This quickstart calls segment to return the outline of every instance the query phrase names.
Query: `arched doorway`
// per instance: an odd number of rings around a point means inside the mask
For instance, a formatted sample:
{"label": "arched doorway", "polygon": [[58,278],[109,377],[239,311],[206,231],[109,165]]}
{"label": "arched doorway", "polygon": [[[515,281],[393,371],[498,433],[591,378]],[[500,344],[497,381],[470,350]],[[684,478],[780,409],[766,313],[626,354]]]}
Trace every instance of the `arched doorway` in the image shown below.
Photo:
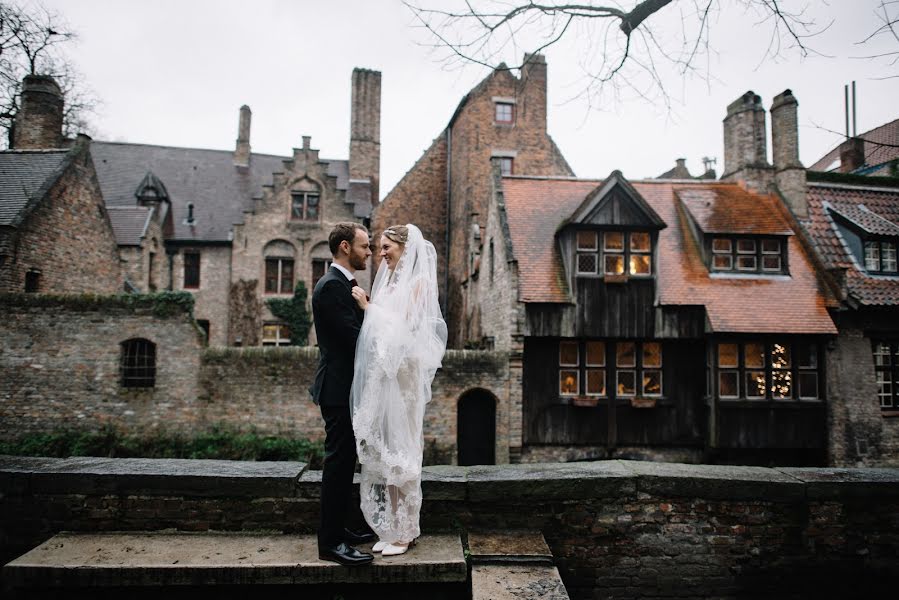
{"label": "arched doorway", "polygon": [[495,464],[496,422],[496,397],[488,391],[483,389],[473,389],[465,392],[460,398],[457,407],[457,439],[458,461],[459,466]]}

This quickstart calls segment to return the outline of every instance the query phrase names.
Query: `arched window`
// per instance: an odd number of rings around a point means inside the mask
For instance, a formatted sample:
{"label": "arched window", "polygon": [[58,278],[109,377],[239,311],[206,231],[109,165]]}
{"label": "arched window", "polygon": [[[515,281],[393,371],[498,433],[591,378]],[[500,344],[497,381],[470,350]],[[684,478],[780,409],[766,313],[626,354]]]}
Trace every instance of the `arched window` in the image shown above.
{"label": "arched window", "polygon": [[319,213],[320,193],[319,186],[309,179],[303,179],[293,186],[291,192],[291,220],[304,221],[319,221]]}
{"label": "arched window", "polygon": [[266,245],[264,250],[265,264],[265,284],[264,291],[268,294],[292,294],[294,290],[294,259],[295,253],[294,246],[288,242],[281,240],[275,240]]}
{"label": "arched window", "polygon": [[156,361],[156,344],[144,338],[132,338],[121,343],[120,373],[122,387],[131,388],[150,388],[155,387]]}

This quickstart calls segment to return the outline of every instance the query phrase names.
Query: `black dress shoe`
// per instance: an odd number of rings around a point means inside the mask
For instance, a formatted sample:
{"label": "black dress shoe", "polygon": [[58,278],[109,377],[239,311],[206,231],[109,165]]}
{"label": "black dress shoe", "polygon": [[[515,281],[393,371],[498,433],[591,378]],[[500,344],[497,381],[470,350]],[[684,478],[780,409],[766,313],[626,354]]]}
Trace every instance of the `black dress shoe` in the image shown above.
{"label": "black dress shoe", "polygon": [[374,542],[377,538],[376,534],[370,531],[362,532],[356,532],[348,529],[344,529],[344,541],[349,545],[365,544],[367,543]]}
{"label": "black dress shoe", "polygon": [[335,562],[345,566],[358,566],[368,564],[372,562],[375,557],[371,554],[359,551],[351,547],[344,542],[336,546],[328,548],[319,548],[319,559]]}

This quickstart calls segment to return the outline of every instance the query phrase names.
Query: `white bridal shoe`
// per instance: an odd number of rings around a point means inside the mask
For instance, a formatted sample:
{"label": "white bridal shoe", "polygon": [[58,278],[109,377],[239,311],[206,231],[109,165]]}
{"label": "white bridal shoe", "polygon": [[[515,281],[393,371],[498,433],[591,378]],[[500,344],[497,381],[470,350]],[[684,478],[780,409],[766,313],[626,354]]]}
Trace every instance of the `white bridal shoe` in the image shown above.
{"label": "white bridal shoe", "polygon": [[387,542],[381,541],[377,541],[373,546],[372,551],[376,553],[379,553],[383,551],[389,544]]}
{"label": "white bridal shoe", "polygon": [[412,542],[406,543],[390,543],[385,545],[381,551],[382,556],[392,556],[401,555],[407,552],[410,547],[414,546],[415,542],[414,539]]}

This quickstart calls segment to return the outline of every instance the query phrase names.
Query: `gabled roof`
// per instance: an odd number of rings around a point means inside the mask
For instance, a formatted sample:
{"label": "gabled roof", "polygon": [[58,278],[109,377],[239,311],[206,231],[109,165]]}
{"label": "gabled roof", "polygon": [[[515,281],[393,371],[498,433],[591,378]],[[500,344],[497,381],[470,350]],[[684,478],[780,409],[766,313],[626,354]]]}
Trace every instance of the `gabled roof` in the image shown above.
{"label": "gabled roof", "polygon": [[[614,212],[619,219],[615,221],[621,223],[621,218],[628,218],[650,228],[659,229],[666,227],[666,224],[639,193],[624,177],[621,171],[615,170],[607,178],[585,197],[583,201],[572,214],[563,224],[583,224],[597,219],[604,212],[610,213]],[[613,194],[618,189],[629,201],[630,206],[608,206],[616,200]],[[607,217],[614,217],[611,213]],[[621,213],[630,213],[626,215]]]}
{"label": "gabled roof", "polygon": [[164,184],[152,171],[148,171],[137,187],[134,194],[136,198],[151,197],[161,200],[168,200],[168,193]]}
{"label": "gabled roof", "polygon": [[[150,171],[158,181],[163,182],[169,198],[174,229],[172,239],[176,241],[194,240],[216,242],[228,242],[231,229],[234,224],[243,222],[243,212],[253,209],[253,197],[261,195],[263,186],[272,182],[272,173],[285,171],[284,161],[291,158],[253,153],[248,168],[235,168],[232,151],[215,150],[94,141],[91,146],[96,171],[107,206],[137,206],[135,191]],[[327,166],[328,175],[335,177],[337,190],[346,190],[348,186],[348,164],[346,160],[322,160]],[[194,204],[194,221],[192,225],[186,222],[189,202]]]}
{"label": "gabled roof", "polygon": [[64,170],[68,150],[13,150],[0,152],[0,225],[18,226],[33,206],[35,206]]}
{"label": "gabled roof", "polygon": [[792,235],[793,231],[781,216],[777,206],[779,200],[769,195],[758,195],[738,186],[713,186],[691,187],[678,187],[676,193],[688,213],[700,229],[707,234],[784,235]]}
{"label": "gabled roof", "polygon": [[[658,303],[662,305],[704,306],[712,331],[734,333],[800,333],[835,334],[836,329],[827,311],[833,300],[819,286],[819,280],[811,259],[795,236],[789,236],[788,244],[790,276],[726,277],[710,275],[687,223],[685,212],[677,197],[679,191],[687,189],[710,189],[727,197],[757,202],[764,197],[748,192],[741,194],[736,183],[703,182],[631,181],[634,188],[668,227],[659,231],[656,270]],[[502,179],[504,203],[515,257],[518,261],[519,297],[525,303],[566,303],[571,301],[566,288],[564,270],[554,234],[558,226],[584,202],[584,198],[602,182],[596,180],[535,178],[510,176]],[[778,207],[779,230],[789,230],[790,218],[786,211]]]}
{"label": "gabled roof", "polygon": [[142,238],[146,233],[154,209],[144,206],[124,207],[108,206],[107,208],[116,241],[119,246],[139,246]]}
{"label": "gabled roof", "polygon": [[[899,157],[899,118],[857,136],[864,140],[864,154],[866,166],[877,166],[888,162]],[[808,168],[814,171],[830,171],[835,163],[839,167],[840,155],[840,146],[838,145]]]}
{"label": "gabled roof", "polygon": [[843,202],[828,203],[828,207],[831,212],[837,214],[862,232],[873,235],[888,236],[899,236],[899,225],[890,221],[867,208],[864,204],[855,204]]}
{"label": "gabled roof", "polygon": [[[802,222],[826,268],[833,269],[845,269],[845,290],[852,302],[865,306],[899,306],[899,277],[872,275],[868,274],[854,258],[836,225],[834,213],[847,212],[861,219],[857,207],[862,204],[871,212],[893,224],[899,223],[899,188],[880,188],[841,184],[815,183],[810,181],[808,197],[809,217]],[[864,220],[865,224],[874,227],[875,223]],[[856,212],[851,211],[851,207],[856,207]]]}

